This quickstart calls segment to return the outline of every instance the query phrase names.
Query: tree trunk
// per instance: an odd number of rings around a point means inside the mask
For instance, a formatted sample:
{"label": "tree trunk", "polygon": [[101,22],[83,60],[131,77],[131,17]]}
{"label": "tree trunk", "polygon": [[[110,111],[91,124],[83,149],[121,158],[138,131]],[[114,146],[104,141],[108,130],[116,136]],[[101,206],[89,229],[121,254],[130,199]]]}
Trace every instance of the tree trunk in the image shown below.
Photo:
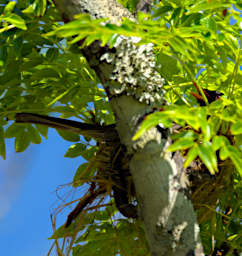
{"label": "tree trunk", "polygon": [[[117,129],[121,141],[126,147],[131,157],[129,165],[135,186],[139,209],[139,217],[144,221],[147,237],[152,255],[203,255],[199,234],[199,229],[193,207],[188,195],[186,178],[184,174],[182,157],[177,153],[173,155],[165,151],[170,144],[169,132],[159,127],[151,129],[141,136],[139,140],[133,142],[132,138],[145,116],[161,105],[163,92],[162,87],[164,81],[155,70],[155,62],[151,44],[136,47],[137,38],[127,38],[119,36],[113,48],[101,47],[97,41],[82,50],[90,66],[95,70],[107,93],[113,111],[116,118]],[[65,22],[73,20],[73,14],[88,13],[94,18],[109,18],[110,22],[118,24],[124,16],[135,20],[133,15],[114,0],[55,0],[56,5]]]}

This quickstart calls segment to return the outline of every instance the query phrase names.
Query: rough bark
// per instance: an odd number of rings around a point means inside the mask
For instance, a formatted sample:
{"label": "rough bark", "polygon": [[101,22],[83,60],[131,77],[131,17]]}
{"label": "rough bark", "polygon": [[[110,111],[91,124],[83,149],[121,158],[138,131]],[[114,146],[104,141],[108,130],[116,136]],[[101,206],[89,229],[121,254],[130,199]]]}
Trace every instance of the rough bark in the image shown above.
{"label": "rough bark", "polygon": [[152,0],[140,0],[137,5],[136,8],[136,12],[141,11],[141,12],[145,12],[145,13],[149,12],[152,6],[154,1]]}
{"label": "rough bark", "polygon": [[[90,65],[96,72],[108,95],[112,109],[116,118],[117,129],[121,142],[126,146],[131,159],[129,164],[135,187],[139,208],[139,216],[144,222],[148,241],[153,256],[164,255],[203,255],[199,234],[199,229],[193,207],[187,192],[187,186],[183,168],[183,161],[177,152],[175,155],[165,152],[170,143],[168,131],[154,128],[145,133],[138,141],[131,140],[144,116],[162,103],[162,90],[163,80],[155,70],[155,63],[151,45],[135,46],[138,39],[119,37],[113,49],[101,47],[97,41],[84,49],[83,53]],[[73,15],[79,13],[88,13],[94,18],[109,18],[110,22],[118,24],[123,16],[134,19],[133,15],[114,0],[55,0],[55,4],[65,21],[73,20]]]}

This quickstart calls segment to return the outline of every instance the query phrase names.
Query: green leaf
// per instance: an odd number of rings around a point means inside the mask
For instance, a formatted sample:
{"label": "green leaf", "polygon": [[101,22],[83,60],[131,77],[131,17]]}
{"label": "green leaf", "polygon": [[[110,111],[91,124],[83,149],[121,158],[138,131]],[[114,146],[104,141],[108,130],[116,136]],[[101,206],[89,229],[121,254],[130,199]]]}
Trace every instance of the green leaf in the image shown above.
{"label": "green leaf", "polygon": [[95,212],[89,213],[86,212],[85,214],[81,214],[72,222],[70,226],[66,228],[65,225],[60,226],[49,239],[56,239],[65,237],[69,237],[73,236],[73,233],[76,233],[84,229],[88,226],[94,222],[95,216]]}
{"label": "green leaf", "polygon": [[199,2],[191,7],[188,11],[188,14],[192,13],[203,12],[207,10],[221,8],[227,8],[231,7],[231,4],[229,4],[223,3],[219,1],[210,1],[212,2],[201,3]]}
{"label": "green leaf", "polygon": [[4,15],[0,18],[12,24],[18,28],[22,29],[23,30],[27,30],[27,28],[25,24],[25,20],[23,19],[19,16],[15,14],[11,14],[7,16]]}
{"label": "green leaf", "polygon": [[217,101],[213,101],[209,106],[209,109],[212,111],[221,109],[224,105],[223,106],[223,101],[221,100],[215,100]]}
{"label": "green leaf", "polygon": [[74,158],[81,155],[82,151],[84,151],[86,149],[86,145],[85,145],[81,143],[76,143],[78,144],[71,145],[67,151],[65,155],[65,157]]}
{"label": "green leaf", "polygon": [[164,6],[163,6],[155,10],[153,15],[151,16],[156,17],[158,17],[164,14],[165,14],[170,11],[173,10],[172,6],[168,5]]}
{"label": "green leaf", "polygon": [[[225,39],[225,35],[223,33],[219,33],[218,36],[218,41],[223,41]],[[222,59],[222,58],[221,57],[221,59]]]}
{"label": "green leaf", "polygon": [[83,246],[81,245],[75,245],[77,246],[73,246],[72,250],[73,252],[73,256],[76,256],[83,255],[82,250]]}
{"label": "green leaf", "polygon": [[156,112],[152,114],[145,117],[145,119],[141,124],[137,132],[132,139],[135,140],[136,140],[145,132],[153,127],[154,127],[160,123],[162,123],[164,126],[164,121],[166,121],[162,119],[166,119],[168,116],[168,115],[161,112]]}
{"label": "green leaf", "polygon": [[158,56],[158,62],[161,66],[159,70],[162,76],[163,77],[170,80],[173,77],[171,76],[177,75],[177,74],[179,71],[178,65],[178,61],[172,56],[167,55],[163,53],[160,53]]}
{"label": "green leaf", "polygon": [[210,141],[212,134],[212,128],[210,124],[206,121],[202,122],[204,121],[201,121],[201,129],[204,137],[204,141]]}
{"label": "green leaf", "polygon": [[48,36],[54,34],[55,34],[61,37],[68,37],[76,35],[80,33],[80,29],[83,28],[83,25],[86,24],[86,30],[88,27],[89,20],[88,22],[77,20],[76,20],[68,23],[63,26],[60,27],[55,31],[54,32],[52,31],[46,35]]}
{"label": "green leaf", "polygon": [[208,23],[206,24],[208,24],[208,28],[213,31],[216,32],[217,32],[217,26],[215,21],[213,17],[212,16],[208,19]]}
{"label": "green leaf", "polygon": [[196,114],[197,114],[197,116],[199,123],[200,126],[204,137],[204,140],[210,140],[211,135],[212,131],[211,130],[211,126],[208,124],[207,119],[207,112],[206,108],[202,107],[203,108],[199,108]]}
{"label": "green leaf", "polygon": [[0,67],[2,64],[2,66],[6,63],[8,56],[8,52],[7,48],[8,50],[7,46],[3,46],[1,47],[0,48],[0,62],[1,60]]}
{"label": "green leaf", "polygon": [[81,155],[84,159],[89,160],[93,157],[95,152],[96,152],[97,148],[96,146],[93,146],[89,147],[85,150],[81,151]]}
{"label": "green leaf", "polygon": [[31,125],[29,125],[28,128],[28,130],[31,142],[35,144],[40,144],[41,142],[41,137],[38,131]]}
{"label": "green leaf", "polygon": [[84,163],[80,165],[77,170],[74,176],[73,181],[73,187],[77,187],[81,185],[84,182],[82,181],[81,180],[81,179],[85,170],[87,169],[88,165],[88,163]]}
{"label": "green leaf", "polygon": [[2,156],[4,160],[5,158],[6,160],[6,149],[4,137],[4,131],[2,127],[0,127],[0,156]]}
{"label": "green leaf", "polygon": [[217,158],[215,152],[213,151],[212,144],[209,142],[204,142],[198,146],[198,154],[203,163],[204,163],[210,172],[211,174],[215,174],[215,171],[218,171],[217,166]]}
{"label": "green leaf", "polygon": [[185,138],[189,139],[194,140],[198,138],[198,136],[194,131],[190,130],[186,131],[183,131],[176,134],[177,133],[175,133],[171,135],[172,140],[176,140],[180,138]]}
{"label": "green leaf", "polygon": [[53,47],[54,48],[49,48],[47,52],[46,51],[46,56],[49,60],[53,60],[58,56],[59,50],[57,48]]}
{"label": "green leaf", "polygon": [[242,121],[238,120],[240,121],[236,121],[233,125],[232,123],[231,130],[232,134],[236,135],[241,134],[242,134]]}
{"label": "green leaf", "polygon": [[224,145],[224,137],[222,136],[214,136],[212,142],[212,146],[214,151],[216,151]]}
{"label": "green leaf", "polygon": [[193,160],[195,160],[198,155],[199,150],[198,148],[198,144],[196,143],[194,143],[193,147],[189,150],[187,156],[186,155],[186,160],[184,164],[184,167],[187,168]]}
{"label": "green leaf", "polygon": [[235,114],[236,109],[235,111],[235,106],[232,107],[228,108],[225,108],[221,114],[221,118],[226,121],[231,122],[231,121],[233,122],[236,117]]}
{"label": "green leaf", "polygon": [[29,14],[33,14],[34,12],[34,7],[32,3],[31,5],[29,5],[26,9],[22,10],[22,13]]}
{"label": "green leaf", "polygon": [[168,151],[174,151],[172,152],[179,150],[183,150],[189,148],[191,148],[194,144],[194,140],[191,138],[181,138],[179,139],[168,148]]}
{"label": "green leaf", "polygon": [[113,214],[111,216],[110,214],[110,210],[109,212],[106,208],[104,211],[100,211],[100,210],[95,212],[95,220],[106,221],[110,219],[110,217],[114,215],[115,212],[117,212],[117,210],[115,210],[115,207],[111,207],[108,209],[112,210]]}
{"label": "green leaf", "polygon": [[81,243],[81,245],[75,255],[81,255],[86,256],[90,255],[111,256],[116,255],[118,252],[118,246],[120,246],[120,242],[116,239],[115,238],[117,237],[116,233],[116,229],[112,226],[114,225],[104,222],[99,226],[93,227],[95,228],[90,228],[88,229],[86,235],[85,232],[81,238],[83,239],[78,238],[76,243]]}
{"label": "green leaf", "polygon": [[212,117],[209,117],[208,121],[208,125],[209,125],[213,136],[217,134],[220,128],[221,122],[221,121],[218,117],[214,116],[210,116]]}
{"label": "green leaf", "polygon": [[114,34],[110,39],[109,42],[110,48],[114,47],[114,45],[116,41],[119,36],[118,34]]}
{"label": "green leaf", "polygon": [[[112,217],[118,212],[117,208],[113,205],[109,206],[106,206],[104,211],[97,211],[95,214],[95,219],[100,220],[108,220]],[[111,201],[113,203],[114,203],[112,199]]]}
{"label": "green leaf", "polygon": [[80,137],[79,135],[72,132],[71,132],[60,130],[57,129],[58,134],[64,139],[71,142],[75,142],[80,141]]}
{"label": "green leaf", "polygon": [[231,241],[237,238],[238,236],[239,238],[239,234],[234,234],[236,235],[232,235],[227,238],[228,241]]}
{"label": "green leaf", "polygon": [[47,0],[35,0],[34,4],[36,7],[35,11],[36,10],[37,17],[38,16],[43,16],[45,13],[47,4]]}
{"label": "green leaf", "polygon": [[4,137],[5,135],[5,138],[12,138],[16,136],[20,131],[21,133],[24,128],[24,125],[20,124],[21,125],[14,123],[12,124],[6,129],[5,133]]}
{"label": "green leaf", "polygon": [[25,151],[25,150],[29,145],[31,141],[30,142],[30,137],[28,133],[24,130],[23,132],[17,134],[17,135],[15,139],[15,151],[17,152],[21,152]]}
{"label": "green leaf", "polygon": [[10,15],[8,14],[12,13],[13,10],[16,4],[16,2],[14,1],[9,2],[4,8],[4,12],[3,10],[4,15]]}
{"label": "green leaf", "polygon": [[226,146],[224,146],[220,149],[219,153],[220,159],[223,160],[227,159],[230,155],[230,153]]}
{"label": "green leaf", "polygon": [[180,19],[180,14],[182,10],[182,8],[180,7],[176,8],[173,10],[173,12],[171,18],[174,22],[176,24],[177,24],[179,19]]}
{"label": "green leaf", "polygon": [[29,56],[31,57],[27,59],[27,57],[21,66],[21,70],[27,70],[35,67],[36,66],[40,65],[43,61],[43,58],[40,56],[35,56],[37,57]]}
{"label": "green leaf", "polygon": [[56,79],[60,78],[60,77],[57,71],[53,68],[43,68],[45,69],[41,69],[35,72],[31,78],[33,80],[40,80],[44,78],[58,78]]}
{"label": "green leaf", "polygon": [[71,236],[72,233],[74,229],[73,228],[73,222],[67,229],[65,226],[65,225],[60,226],[49,239],[57,239],[65,237]]}
{"label": "green leaf", "polygon": [[39,125],[37,124],[35,125],[37,129],[43,137],[47,139],[48,131],[48,126],[43,125]]}
{"label": "green leaf", "polygon": [[242,178],[242,154],[240,150],[233,146],[229,145],[227,147],[228,152],[229,150],[229,155],[231,159],[236,167],[236,168],[239,172],[239,173]]}

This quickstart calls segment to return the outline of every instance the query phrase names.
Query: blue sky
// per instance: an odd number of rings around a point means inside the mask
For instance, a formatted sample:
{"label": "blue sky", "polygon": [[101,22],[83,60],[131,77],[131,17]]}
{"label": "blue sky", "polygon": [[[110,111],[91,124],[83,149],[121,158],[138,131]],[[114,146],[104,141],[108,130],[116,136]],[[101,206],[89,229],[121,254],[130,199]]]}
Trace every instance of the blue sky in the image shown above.
{"label": "blue sky", "polygon": [[[38,145],[31,144],[29,148],[23,153],[15,153],[14,150],[13,140],[8,140],[7,145],[7,160],[0,160],[0,229],[1,255],[14,256],[39,256],[46,255],[52,243],[48,238],[52,232],[50,218],[50,213],[60,202],[57,197],[55,191],[58,186],[72,181],[72,178],[76,170],[83,160],[80,158],[64,158],[65,152],[72,143],[65,141],[58,135],[54,129],[49,129],[48,140],[43,139],[42,143]],[[64,223],[66,219],[66,214],[59,216],[59,223]]]}

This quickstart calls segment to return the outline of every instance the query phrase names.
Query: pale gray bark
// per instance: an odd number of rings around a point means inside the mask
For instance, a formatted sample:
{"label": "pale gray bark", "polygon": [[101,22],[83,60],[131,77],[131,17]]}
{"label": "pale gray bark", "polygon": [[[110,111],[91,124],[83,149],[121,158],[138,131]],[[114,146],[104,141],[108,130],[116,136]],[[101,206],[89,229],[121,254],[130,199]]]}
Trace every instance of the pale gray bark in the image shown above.
{"label": "pale gray bark", "polygon": [[136,12],[141,11],[146,13],[149,12],[152,5],[154,1],[155,0],[140,0],[137,5],[136,8]]}
{"label": "pale gray bark", "polygon": [[[130,163],[130,169],[134,181],[139,207],[139,216],[144,222],[152,256],[169,255],[203,255],[199,234],[199,230],[192,204],[187,195],[186,184],[183,172],[183,164],[182,159],[177,153],[173,156],[165,151],[171,142],[165,130],[162,134],[155,128],[148,131],[137,141],[133,141],[132,138],[142,119],[149,112],[162,101],[162,90],[163,80],[155,70],[154,58],[151,45],[141,46],[135,46],[135,39],[120,37],[115,45],[116,49],[115,53],[107,48],[100,48],[98,41],[84,49],[83,53],[86,57],[90,65],[97,73],[109,96],[111,106],[116,118],[117,128],[121,141],[127,148],[132,157]],[[88,13],[94,18],[108,17],[111,22],[118,24],[123,16],[134,19],[131,14],[114,0],[55,0],[56,5],[65,21],[72,20],[74,14],[84,12]]]}

